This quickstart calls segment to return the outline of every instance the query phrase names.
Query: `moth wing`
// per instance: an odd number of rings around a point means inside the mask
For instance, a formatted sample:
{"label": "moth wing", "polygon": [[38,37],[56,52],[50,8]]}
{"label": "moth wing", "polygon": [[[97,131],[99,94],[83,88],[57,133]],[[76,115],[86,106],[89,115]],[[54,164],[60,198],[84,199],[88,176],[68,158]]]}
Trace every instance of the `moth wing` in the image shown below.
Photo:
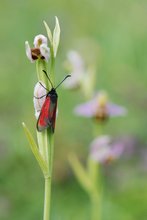
{"label": "moth wing", "polygon": [[55,126],[56,114],[57,102],[52,103],[50,96],[48,96],[45,101],[42,107],[37,123],[37,129],[38,131],[42,131],[47,128],[50,127],[53,133],[54,131]]}
{"label": "moth wing", "polygon": [[50,127],[53,133],[55,128],[56,114],[57,106],[57,102],[53,102],[55,103],[52,103],[49,111],[49,119]]}
{"label": "moth wing", "polygon": [[37,129],[38,131],[42,131],[48,127],[49,127],[48,121],[49,115],[49,111],[51,103],[50,97],[46,97],[45,101],[41,109],[41,110],[37,123]]}

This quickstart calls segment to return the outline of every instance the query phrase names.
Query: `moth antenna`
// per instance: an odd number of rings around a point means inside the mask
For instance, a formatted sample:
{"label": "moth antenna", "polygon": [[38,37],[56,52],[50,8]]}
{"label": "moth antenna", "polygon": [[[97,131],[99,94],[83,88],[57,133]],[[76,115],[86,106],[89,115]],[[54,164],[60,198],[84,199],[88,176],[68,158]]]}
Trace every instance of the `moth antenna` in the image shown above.
{"label": "moth antenna", "polygon": [[65,78],[55,87],[55,91],[68,77],[71,77],[71,75],[69,75],[65,76]]}
{"label": "moth antenna", "polygon": [[42,70],[45,74],[50,83],[53,89],[53,84],[50,79],[49,76],[48,76],[46,71],[44,70]]}

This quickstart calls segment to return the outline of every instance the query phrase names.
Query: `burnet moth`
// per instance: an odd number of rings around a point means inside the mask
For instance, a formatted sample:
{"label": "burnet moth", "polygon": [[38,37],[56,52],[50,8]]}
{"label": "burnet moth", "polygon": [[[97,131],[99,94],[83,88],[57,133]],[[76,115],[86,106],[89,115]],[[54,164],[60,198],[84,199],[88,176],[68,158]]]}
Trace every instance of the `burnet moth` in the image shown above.
{"label": "burnet moth", "polygon": [[37,124],[36,126],[38,131],[40,132],[48,128],[50,128],[51,132],[54,132],[55,128],[56,115],[57,105],[58,96],[56,90],[63,82],[66,78],[70,77],[72,75],[68,75],[54,88],[52,83],[45,70],[43,70],[43,71],[48,79],[52,87],[50,91],[46,88],[43,86],[41,82],[40,83],[43,88],[48,91],[47,94],[40,97],[36,97],[34,98],[40,99],[46,96],[46,98],[42,106],[39,117],[38,116]]}

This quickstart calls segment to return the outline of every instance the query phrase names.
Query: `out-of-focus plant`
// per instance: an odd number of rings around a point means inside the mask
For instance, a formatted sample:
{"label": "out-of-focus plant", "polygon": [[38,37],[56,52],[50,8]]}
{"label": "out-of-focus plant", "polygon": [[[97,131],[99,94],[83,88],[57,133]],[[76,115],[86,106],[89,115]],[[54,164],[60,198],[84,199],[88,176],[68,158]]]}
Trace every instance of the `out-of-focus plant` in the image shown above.
{"label": "out-of-focus plant", "polygon": [[87,117],[92,119],[94,124],[93,129],[93,133],[94,139],[90,145],[90,151],[89,156],[87,159],[87,164],[86,168],[82,165],[77,156],[72,152],[69,157],[69,162],[74,173],[76,177],[80,184],[83,188],[88,194],[91,202],[91,220],[101,220],[101,200],[102,188],[100,178],[100,164],[109,163],[119,158],[123,152],[124,146],[122,143],[113,141],[113,138],[107,135],[103,135],[102,129],[101,125],[108,121],[110,117],[125,116],[127,112],[125,108],[121,106],[115,104],[109,101],[107,93],[104,91],[94,92],[94,84],[96,75],[91,72],[86,70],[84,66],[84,62],[79,54],[75,51],[71,51],[68,55],[67,63],[70,63],[72,68],[71,67],[72,76],[64,85],[66,89],[80,88],[84,95],[87,100],[88,101],[75,107],[74,112],[77,116]]}
{"label": "out-of-focus plant", "polygon": [[85,98],[87,98],[87,99],[91,97],[93,93],[93,89],[95,82],[95,68],[94,70],[93,66],[88,66],[88,68],[87,69],[84,61],[81,56],[77,51],[72,50],[70,51],[69,51],[67,55],[67,59],[65,62],[65,67],[68,71],[72,73],[72,79],[67,79],[65,83],[64,81],[64,87],[67,89],[73,90],[78,89],[81,91]]}
{"label": "out-of-focus plant", "polygon": [[[60,37],[60,28],[58,19],[56,16],[56,22],[53,34],[45,21],[44,23],[47,33],[48,38],[41,34],[36,36],[34,39],[34,46],[35,47],[31,48],[27,40],[25,43],[27,57],[32,63],[36,62],[36,70],[38,81],[34,89],[34,102],[35,114],[37,121],[40,114],[41,110],[46,98],[47,92],[51,90],[54,85],[55,72],[54,71],[55,61],[59,43]],[[41,169],[44,176],[45,182],[44,206],[44,211],[43,220],[50,220],[51,190],[52,168],[53,162],[54,140],[54,134],[53,130],[51,126],[40,132],[36,128],[37,135],[37,139],[38,143],[36,143],[31,133],[24,122],[23,127],[31,149]],[[48,39],[49,41],[49,47],[48,44]],[[49,73],[49,76],[46,74]]]}

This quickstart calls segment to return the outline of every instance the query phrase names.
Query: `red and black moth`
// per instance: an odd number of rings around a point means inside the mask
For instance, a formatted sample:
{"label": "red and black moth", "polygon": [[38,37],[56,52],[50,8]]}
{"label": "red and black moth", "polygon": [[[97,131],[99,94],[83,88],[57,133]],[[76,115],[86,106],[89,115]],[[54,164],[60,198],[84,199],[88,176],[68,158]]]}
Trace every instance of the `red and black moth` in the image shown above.
{"label": "red and black moth", "polygon": [[47,94],[40,97],[36,97],[34,98],[40,99],[46,96],[46,98],[41,109],[40,114],[37,121],[37,125],[36,126],[38,131],[41,132],[46,129],[49,128],[50,128],[51,132],[55,133],[54,132],[55,128],[56,115],[57,107],[58,96],[56,90],[62,83],[65,79],[71,76],[72,75],[67,75],[59,84],[56,88],[54,88],[52,83],[45,70],[43,70],[43,71],[48,79],[52,87],[50,91],[41,84],[41,81],[40,83],[42,87],[48,91],[48,93]]}

